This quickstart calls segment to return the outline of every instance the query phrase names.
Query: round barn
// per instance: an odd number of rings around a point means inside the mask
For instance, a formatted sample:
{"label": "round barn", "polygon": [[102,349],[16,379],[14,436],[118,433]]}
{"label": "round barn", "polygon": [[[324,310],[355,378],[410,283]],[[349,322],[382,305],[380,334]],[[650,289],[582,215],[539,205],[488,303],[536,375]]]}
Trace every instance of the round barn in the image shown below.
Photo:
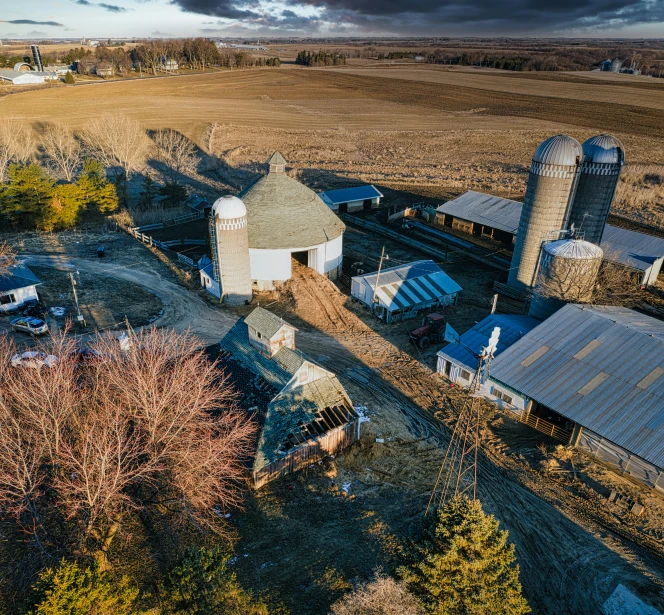
{"label": "round barn", "polygon": [[270,290],[280,283],[291,278],[293,259],[335,280],[342,261],[342,241],[345,225],[329,208],[314,191],[285,174],[286,162],[280,152],[275,152],[268,161],[270,171],[238,195],[247,208],[251,277],[259,290]]}

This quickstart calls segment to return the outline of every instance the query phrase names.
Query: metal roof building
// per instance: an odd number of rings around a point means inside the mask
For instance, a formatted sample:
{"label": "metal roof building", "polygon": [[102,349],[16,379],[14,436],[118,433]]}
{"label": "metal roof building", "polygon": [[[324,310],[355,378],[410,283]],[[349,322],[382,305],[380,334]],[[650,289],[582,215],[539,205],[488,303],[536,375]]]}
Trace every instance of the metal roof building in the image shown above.
{"label": "metal roof building", "polygon": [[372,185],[361,186],[327,191],[319,193],[320,198],[335,212],[344,213],[370,209],[379,205],[381,199],[384,195]]}
{"label": "metal roof building", "polygon": [[572,443],[619,467],[645,482],[664,489],[664,322],[621,307],[593,307],[570,304],[561,309],[497,357],[491,367],[491,380],[508,387],[526,401],[553,412],[576,424],[572,438]]}
{"label": "metal roof building", "polygon": [[[388,322],[392,322],[415,316],[421,310],[436,306],[455,305],[461,287],[437,265],[432,260],[423,260],[380,270],[380,275],[376,272],[353,277],[351,283],[351,295],[371,309],[376,315]],[[373,302],[375,289],[376,304]]]}
{"label": "metal roof building", "polygon": [[34,71],[21,71],[4,69],[0,71],[0,81],[4,81],[12,84],[13,85],[21,85],[44,84],[46,77],[46,73],[38,73]]}
{"label": "metal roof building", "polygon": [[[468,222],[466,229],[462,224],[455,226],[465,232],[476,234],[474,225],[482,225],[482,235],[491,235],[485,229],[495,229],[516,236],[523,204],[516,201],[473,191],[469,191],[438,207],[437,211],[439,216],[451,216],[456,220]],[[606,224],[600,245],[604,253],[604,260],[615,263],[642,273],[641,284],[650,285],[655,282],[664,262],[664,239]]]}
{"label": "metal roof building", "polygon": [[233,387],[241,393],[240,405],[248,410],[255,411],[262,426],[253,461],[253,484],[257,488],[278,477],[308,465],[353,443],[360,437],[360,421],[350,399],[336,375],[326,369],[295,348],[295,328],[272,313],[259,307],[246,317],[239,320],[220,342],[220,362]]}
{"label": "metal roof building", "polygon": [[451,381],[467,387],[477,367],[477,360],[473,353],[478,354],[486,344],[494,328],[500,327],[500,337],[494,357],[499,355],[538,325],[540,322],[529,316],[501,314],[491,314],[460,336],[461,344],[448,344],[437,352],[437,372]]}
{"label": "metal roof building", "polygon": [[342,261],[342,244],[345,225],[330,209],[315,192],[289,176],[285,173],[286,161],[279,152],[275,152],[268,162],[269,173],[261,177],[239,195],[247,210],[251,275],[260,290],[270,290],[278,283],[288,280],[292,275],[291,256],[322,274],[335,278]]}

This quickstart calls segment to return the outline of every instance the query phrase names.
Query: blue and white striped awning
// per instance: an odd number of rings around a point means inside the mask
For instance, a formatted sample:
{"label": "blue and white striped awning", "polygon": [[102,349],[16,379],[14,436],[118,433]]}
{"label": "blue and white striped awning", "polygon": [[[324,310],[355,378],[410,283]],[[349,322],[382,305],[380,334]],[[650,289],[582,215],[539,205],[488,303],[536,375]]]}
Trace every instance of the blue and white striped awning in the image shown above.
{"label": "blue and white striped awning", "polygon": [[[444,302],[444,298],[455,294],[461,291],[461,287],[432,261],[428,260],[382,270],[378,279],[378,287],[376,291],[376,295],[380,302],[388,311],[407,310],[422,304],[429,304],[437,302]],[[373,289],[376,283],[377,273],[361,276],[363,282]]]}

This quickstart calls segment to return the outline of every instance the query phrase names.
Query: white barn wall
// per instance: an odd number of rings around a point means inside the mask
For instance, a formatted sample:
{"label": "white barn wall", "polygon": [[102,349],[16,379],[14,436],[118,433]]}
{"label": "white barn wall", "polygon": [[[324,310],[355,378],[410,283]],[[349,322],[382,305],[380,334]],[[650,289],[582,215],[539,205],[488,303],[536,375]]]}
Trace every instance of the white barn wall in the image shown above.
{"label": "white barn wall", "polygon": [[0,305],[0,311],[9,311],[19,307],[26,302],[35,299],[39,299],[35,285],[1,293],[4,295],[14,295],[15,301],[11,303]]}

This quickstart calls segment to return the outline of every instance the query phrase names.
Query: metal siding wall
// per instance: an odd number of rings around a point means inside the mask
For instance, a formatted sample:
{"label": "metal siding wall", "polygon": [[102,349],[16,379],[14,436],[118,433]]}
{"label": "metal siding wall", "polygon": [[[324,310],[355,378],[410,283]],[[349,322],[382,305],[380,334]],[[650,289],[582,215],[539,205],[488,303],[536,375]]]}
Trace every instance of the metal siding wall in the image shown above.
{"label": "metal siding wall", "polygon": [[575,229],[583,231],[585,240],[598,245],[600,244],[618,182],[621,168],[620,164],[602,164],[591,163],[582,165],[578,183],[569,217],[568,228],[574,223]]}
{"label": "metal siding wall", "polygon": [[575,184],[577,167],[560,167],[561,171],[549,173],[546,168],[541,172],[550,174],[541,174],[530,172],[508,280],[510,286],[521,291],[527,291],[534,285],[542,242],[550,231],[564,229],[566,212]]}

